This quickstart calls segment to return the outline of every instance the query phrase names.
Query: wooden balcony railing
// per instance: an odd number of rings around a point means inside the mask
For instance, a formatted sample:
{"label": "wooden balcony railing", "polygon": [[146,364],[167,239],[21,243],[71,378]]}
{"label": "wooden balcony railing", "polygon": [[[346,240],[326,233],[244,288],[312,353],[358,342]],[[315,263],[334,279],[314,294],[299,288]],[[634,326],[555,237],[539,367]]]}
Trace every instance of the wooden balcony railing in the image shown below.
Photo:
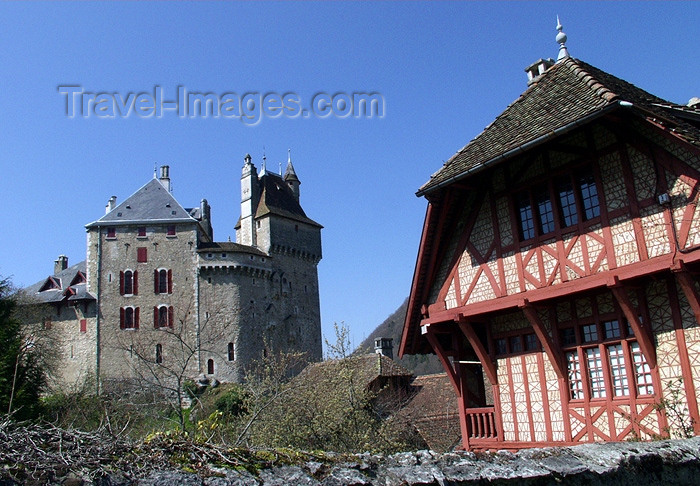
{"label": "wooden balcony railing", "polygon": [[498,434],[495,420],[494,407],[484,407],[480,408],[466,408],[466,420],[469,433],[469,440],[498,440]]}

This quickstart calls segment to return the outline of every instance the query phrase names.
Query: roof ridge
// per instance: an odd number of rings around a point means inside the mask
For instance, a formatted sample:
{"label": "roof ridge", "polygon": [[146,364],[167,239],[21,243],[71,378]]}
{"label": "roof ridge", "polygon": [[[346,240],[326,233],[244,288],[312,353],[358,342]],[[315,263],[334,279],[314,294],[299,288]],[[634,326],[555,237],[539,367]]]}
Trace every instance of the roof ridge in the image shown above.
{"label": "roof ridge", "polygon": [[569,57],[564,60],[563,64],[567,66],[570,70],[601,98],[608,102],[614,101],[620,96],[612,91],[592,74],[583,66],[583,61]]}

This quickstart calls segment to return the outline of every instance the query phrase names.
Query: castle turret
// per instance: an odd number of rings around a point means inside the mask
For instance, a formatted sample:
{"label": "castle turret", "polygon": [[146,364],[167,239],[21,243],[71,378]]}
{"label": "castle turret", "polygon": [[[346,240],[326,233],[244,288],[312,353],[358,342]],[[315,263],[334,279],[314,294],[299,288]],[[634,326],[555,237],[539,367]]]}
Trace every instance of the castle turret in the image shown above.
{"label": "castle turret", "polygon": [[256,233],[254,225],[254,214],[259,202],[260,192],[257,170],[253,164],[250,154],[245,155],[245,163],[242,170],[241,185],[241,212],[240,227],[237,239],[240,244],[251,246],[256,246],[257,242]]}
{"label": "castle turret", "polygon": [[300,194],[299,187],[301,183],[296,174],[293,166],[291,160],[291,154],[289,149],[288,152],[288,160],[284,177],[285,182],[288,184],[298,202],[300,198]]}

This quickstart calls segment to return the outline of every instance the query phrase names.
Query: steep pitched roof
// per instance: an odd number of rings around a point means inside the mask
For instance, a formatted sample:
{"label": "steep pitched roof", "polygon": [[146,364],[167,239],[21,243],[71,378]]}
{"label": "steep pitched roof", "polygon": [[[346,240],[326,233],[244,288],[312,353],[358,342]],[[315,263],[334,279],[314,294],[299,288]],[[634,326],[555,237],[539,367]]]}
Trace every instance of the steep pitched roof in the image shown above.
{"label": "steep pitched roof", "polygon": [[266,172],[259,180],[261,187],[261,195],[255,216],[257,218],[268,214],[272,214],[319,227],[323,227],[321,225],[307,217],[287,183],[278,175]]}
{"label": "steep pitched roof", "polygon": [[87,228],[99,226],[126,224],[133,224],[141,222],[163,223],[168,222],[195,222],[196,220],[190,215],[189,211],[182,207],[167,189],[163,186],[159,180],[154,178],[139,189],[111,211],[96,221],[86,225]]}
{"label": "steep pitched roof", "polygon": [[[36,299],[42,303],[54,303],[66,300],[74,301],[77,300],[95,300],[95,297],[87,291],[85,279],[83,277],[86,273],[86,261],[82,261],[61,271],[57,275],[52,275],[24,289],[23,292],[31,298]],[[50,281],[52,285],[45,285]]]}
{"label": "steep pitched roof", "polygon": [[420,188],[417,195],[422,195],[489,165],[499,162],[559,135],[564,132],[621,106],[620,102],[632,103],[631,108],[638,110],[644,114],[658,117],[689,143],[700,146],[700,130],[677,117],[665,106],[678,107],[627,82],[574,58],[566,58],[551,67],[481,133],[447,161],[442,168],[432,175],[429,181]]}
{"label": "steep pitched roof", "polygon": [[[510,159],[615,110],[627,110],[674,134],[679,142],[700,147],[700,131],[696,108],[691,108],[669,102],[647,92],[630,83],[575,58],[565,58],[548,69],[515,101],[475,138],[446,162],[418,192],[419,196],[428,194],[487,167]],[[430,284],[426,271],[438,222],[439,197],[435,205],[430,205],[424,228],[398,356],[430,351],[430,347],[420,337],[420,308],[423,303],[418,296]]]}

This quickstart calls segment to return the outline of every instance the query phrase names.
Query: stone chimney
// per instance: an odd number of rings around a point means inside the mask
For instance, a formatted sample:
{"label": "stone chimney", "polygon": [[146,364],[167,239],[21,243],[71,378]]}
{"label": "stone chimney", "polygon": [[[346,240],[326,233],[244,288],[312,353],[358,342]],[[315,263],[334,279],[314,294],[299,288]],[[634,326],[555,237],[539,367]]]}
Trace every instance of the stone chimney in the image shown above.
{"label": "stone chimney", "polygon": [[540,59],[524,69],[527,74],[528,78],[528,86],[532,84],[537,81],[542,74],[548,69],[555,64],[554,59],[548,58],[550,59]]}
{"label": "stone chimney", "polygon": [[393,359],[393,338],[376,338],[375,341],[375,353],[381,355],[386,356],[391,359]]}
{"label": "stone chimney", "polygon": [[169,165],[165,165],[160,167],[160,177],[159,179],[162,185],[165,187],[168,192],[171,192],[171,183],[169,175]]}
{"label": "stone chimney", "polygon": [[68,257],[64,255],[60,255],[54,263],[54,275],[57,275],[62,271],[68,268]]}
{"label": "stone chimney", "polygon": [[210,239],[213,241],[213,229],[211,223],[211,212],[210,207],[206,199],[202,199],[200,203],[200,216],[202,224]]}
{"label": "stone chimney", "polygon": [[106,210],[105,214],[109,213],[111,211],[116,207],[116,204],[117,196],[112,196],[108,201],[107,205],[106,206]]}

